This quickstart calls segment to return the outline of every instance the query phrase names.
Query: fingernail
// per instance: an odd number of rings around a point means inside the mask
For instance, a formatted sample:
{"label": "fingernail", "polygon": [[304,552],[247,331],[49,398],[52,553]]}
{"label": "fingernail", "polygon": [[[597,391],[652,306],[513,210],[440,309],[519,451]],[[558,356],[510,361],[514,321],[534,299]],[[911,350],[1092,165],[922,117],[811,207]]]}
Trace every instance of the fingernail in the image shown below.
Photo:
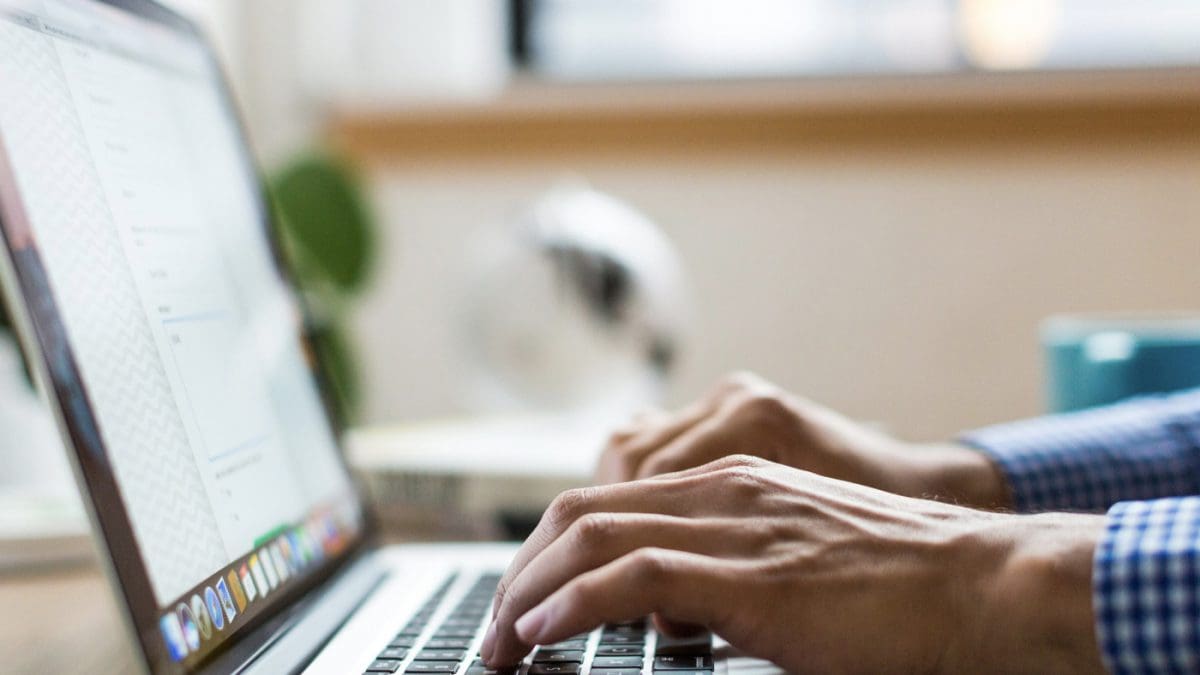
{"label": "fingernail", "polygon": [[490,661],[495,648],[496,634],[497,632],[494,620],[489,626],[481,645],[480,653],[485,663]]}
{"label": "fingernail", "polygon": [[529,645],[535,645],[539,643],[539,638],[542,633],[549,609],[543,604],[531,610],[516,621],[515,628],[516,632],[523,642]]}

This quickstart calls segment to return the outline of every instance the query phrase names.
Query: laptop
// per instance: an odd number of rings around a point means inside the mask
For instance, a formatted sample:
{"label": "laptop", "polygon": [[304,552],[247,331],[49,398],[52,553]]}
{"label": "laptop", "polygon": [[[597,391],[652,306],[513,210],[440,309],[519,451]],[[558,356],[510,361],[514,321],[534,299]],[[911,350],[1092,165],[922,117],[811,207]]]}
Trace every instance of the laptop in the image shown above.
{"label": "laptop", "polygon": [[[515,550],[510,544],[379,546],[375,525],[344,461],[322,378],[305,338],[303,308],[283,266],[255,168],[214,54],[193,23],[149,0],[0,0],[0,279],[36,380],[49,399],[74,465],[101,551],[145,670],[154,673],[486,673],[477,655],[499,575]],[[713,658],[708,637],[679,641],[659,637],[646,621],[609,625],[534,652],[518,670],[522,673],[724,672],[727,661]]]}

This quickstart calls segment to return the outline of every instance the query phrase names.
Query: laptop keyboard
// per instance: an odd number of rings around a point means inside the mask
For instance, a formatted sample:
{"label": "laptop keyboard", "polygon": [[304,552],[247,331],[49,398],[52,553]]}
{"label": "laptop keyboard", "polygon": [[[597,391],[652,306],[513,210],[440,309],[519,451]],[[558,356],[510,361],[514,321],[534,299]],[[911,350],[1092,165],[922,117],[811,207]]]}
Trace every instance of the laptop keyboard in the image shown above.
{"label": "laptop keyboard", "polygon": [[477,649],[490,612],[499,574],[487,574],[479,577],[447,615],[430,631],[430,625],[456,580],[454,575],[438,588],[378,655],[366,671],[368,675],[388,673],[430,673],[476,675],[634,675],[640,673],[661,673],[665,675],[712,675],[714,668],[711,636],[707,634],[678,639],[666,637],[650,630],[645,620],[618,623],[553,644],[538,647],[522,666],[506,669],[491,669],[482,664]]}

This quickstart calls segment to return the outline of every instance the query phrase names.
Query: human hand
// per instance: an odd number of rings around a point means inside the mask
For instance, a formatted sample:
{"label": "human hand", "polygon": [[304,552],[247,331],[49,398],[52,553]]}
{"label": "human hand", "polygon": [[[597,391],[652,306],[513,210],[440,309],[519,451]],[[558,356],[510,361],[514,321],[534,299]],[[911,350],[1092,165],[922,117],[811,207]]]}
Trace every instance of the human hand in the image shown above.
{"label": "human hand", "polygon": [[1012,505],[1007,485],[997,468],[982,453],[954,444],[922,445],[903,442],[869,428],[810,401],[791,394],[753,374],[741,373],[728,377],[702,399],[676,414],[658,412],[646,414],[613,435],[597,467],[597,482],[608,483],[632,480],[694,467],[732,454],[747,454],[797,468],[907,496],[935,498],[983,508],[1000,508]]}
{"label": "human hand", "polygon": [[481,647],[484,660],[495,667],[515,664],[537,644],[551,643],[604,624],[655,614],[660,626],[697,625],[707,627],[745,653],[772,661],[791,672],[1095,672],[1101,670],[1091,614],[1091,557],[1104,525],[1104,517],[1080,515],[1021,516],[978,511],[938,502],[907,498],[748,457],[730,457],[696,469],[641,481],[570,491],[558,498],[512,562],[498,589],[494,621]]}

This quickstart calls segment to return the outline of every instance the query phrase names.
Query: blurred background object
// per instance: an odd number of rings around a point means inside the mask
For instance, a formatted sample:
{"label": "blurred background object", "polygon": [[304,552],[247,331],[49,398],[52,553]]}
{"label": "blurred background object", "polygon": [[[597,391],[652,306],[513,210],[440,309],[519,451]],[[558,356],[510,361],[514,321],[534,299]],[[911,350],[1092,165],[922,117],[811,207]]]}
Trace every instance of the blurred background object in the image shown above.
{"label": "blurred background object", "polygon": [[553,411],[589,414],[616,426],[638,411],[661,402],[665,383],[680,349],[684,331],[685,293],[682,265],[671,243],[654,223],[627,204],[589,187],[564,184],[539,197],[529,209],[478,239],[463,326],[468,349],[463,360],[477,371],[470,401],[479,410]]}
{"label": "blurred background object", "polygon": [[0,302],[0,572],[40,569],[91,560],[92,548],[82,503],[73,483],[70,468],[49,409],[35,391],[16,342],[7,311]]}
{"label": "blurred background object", "polygon": [[333,387],[341,417],[349,422],[356,419],[361,401],[360,364],[353,337],[345,318],[355,298],[366,289],[376,255],[376,226],[354,174],[345,163],[326,153],[306,153],[291,161],[271,177],[268,183],[286,255],[296,279],[307,300],[309,335]]}
{"label": "blurred background object", "polygon": [[1133,397],[1171,392],[1200,387],[1200,313],[1160,313],[1144,312],[1130,315],[1109,314],[1060,315],[1051,317],[1042,323],[1041,335],[1046,365],[1046,389],[1048,408],[1050,412],[1067,412],[1113,403]]}

